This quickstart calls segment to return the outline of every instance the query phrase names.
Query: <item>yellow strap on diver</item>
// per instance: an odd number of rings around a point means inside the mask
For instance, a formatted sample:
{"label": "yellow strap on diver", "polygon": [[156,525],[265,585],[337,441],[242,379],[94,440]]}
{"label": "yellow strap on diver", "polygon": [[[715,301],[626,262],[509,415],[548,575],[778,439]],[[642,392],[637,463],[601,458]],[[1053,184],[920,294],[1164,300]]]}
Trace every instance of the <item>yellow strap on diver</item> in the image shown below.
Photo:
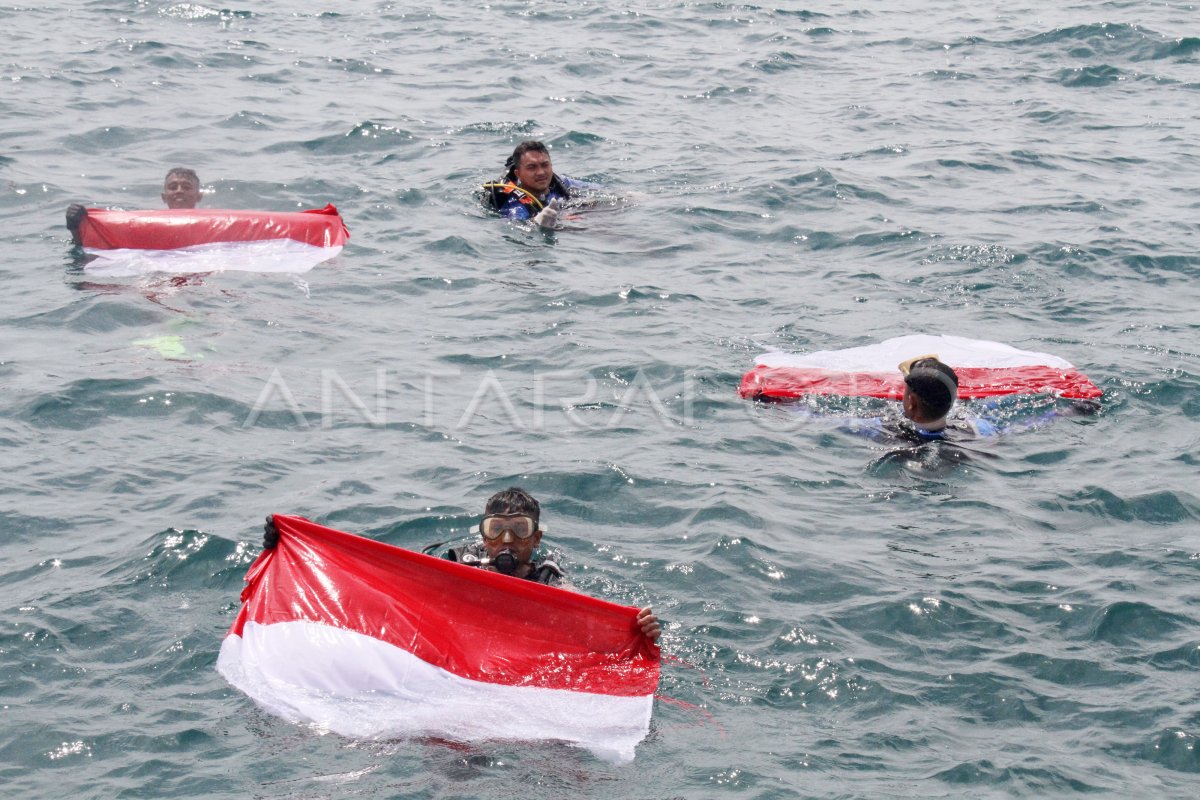
{"label": "yellow strap on diver", "polygon": [[528,198],[536,207],[537,212],[543,209],[544,205],[537,197],[527,190],[517,184],[509,182],[498,182],[484,184],[484,189],[502,189],[509,193],[515,192]]}

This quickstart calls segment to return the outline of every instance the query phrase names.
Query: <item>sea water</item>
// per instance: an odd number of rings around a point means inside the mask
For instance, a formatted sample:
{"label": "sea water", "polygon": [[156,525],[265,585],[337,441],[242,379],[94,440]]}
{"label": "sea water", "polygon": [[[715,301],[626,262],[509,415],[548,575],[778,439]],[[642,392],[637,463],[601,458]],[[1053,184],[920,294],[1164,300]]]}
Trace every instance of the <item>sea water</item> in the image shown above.
{"label": "sea water", "polygon": [[[748,4],[701,2],[182,3],[97,0],[0,7],[0,220],[4,224],[0,540],[0,773],[7,797],[658,798],[1194,796],[1200,767],[1200,491],[1200,258],[1196,257],[1200,175],[1200,14],[1187,2]],[[547,537],[581,590],[624,604],[652,604],[664,621],[664,671],[650,736],[626,768],[551,742],[354,741],[273,718],[225,683],[213,668],[267,513],[293,513],[407,548],[470,537],[487,495],[515,483],[540,498]],[[735,387],[758,353],[858,346],[917,331],[995,340],[1067,358],[1103,388],[1102,412],[991,440],[913,450],[851,436],[787,407],[740,400]],[[304,274],[92,276],[68,247],[65,206],[156,208],[164,172],[179,164],[199,171],[207,207],[292,210],[336,204],[353,234],[341,256]],[[485,215],[474,194],[524,138],[547,141],[558,172],[610,186],[616,200],[544,235]]]}

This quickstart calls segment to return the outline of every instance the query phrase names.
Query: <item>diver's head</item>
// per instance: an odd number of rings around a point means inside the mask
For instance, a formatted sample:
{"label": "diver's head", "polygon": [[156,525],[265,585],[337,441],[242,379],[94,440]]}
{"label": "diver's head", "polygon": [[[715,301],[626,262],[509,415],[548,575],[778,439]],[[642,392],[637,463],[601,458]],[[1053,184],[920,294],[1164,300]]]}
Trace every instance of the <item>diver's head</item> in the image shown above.
{"label": "diver's head", "polygon": [[540,504],[528,493],[516,486],[491,496],[485,506],[485,513],[479,528],[482,540],[491,564],[498,571],[509,575],[518,572],[522,565],[528,564],[540,543],[543,531],[539,528]]}
{"label": "diver's head", "polygon": [[554,174],[549,151],[543,142],[532,140],[520,142],[506,162],[508,179],[515,181],[535,195],[540,196],[549,190]]}
{"label": "diver's head", "polygon": [[189,168],[177,167],[171,169],[166,175],[161,196],[164,203],[171,209],[191,209],[197,206],[201,198],[200,182],[196,172]]}
{"label": "diver's head", "polygon": [[910,359],[898,366],[904,376],[905,388],[903,399],[904,415],[916,424],[926,428],[937,427],[944,422],[957,397],[958,378],[953,369],[940,361],[935,354]]}

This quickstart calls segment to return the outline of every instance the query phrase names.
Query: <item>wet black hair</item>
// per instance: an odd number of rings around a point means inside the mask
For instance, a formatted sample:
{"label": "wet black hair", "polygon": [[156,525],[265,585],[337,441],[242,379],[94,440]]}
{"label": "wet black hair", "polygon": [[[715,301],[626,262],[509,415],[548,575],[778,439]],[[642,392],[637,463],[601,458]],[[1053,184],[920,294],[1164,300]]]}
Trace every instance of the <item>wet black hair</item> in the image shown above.
{"label": "wet black hair", "polygon": [[197,188],[201,188],[201,183],[195,170],[183,167],[174,167],[168,171],[164,179],[164,183],[169,180],[172,175],[176,175],[188,178],[196,184]]}
{"label": "wet black hair", "polygon": [[537,527],[540,517],[540,503],[521,487],[510,487],[491,496],[487,501],[485,507],[485,515],[503,515],[526,514],[532,517]]}
{"label": "wet black hair", "polygon": [[943,418],[948,414],[954,403],[957,396],[958,378],[953,369],[935,358],[925,358],[914,363],[905,377],[905,383],[919,401],[925,413],[926,421],[931,421]]}

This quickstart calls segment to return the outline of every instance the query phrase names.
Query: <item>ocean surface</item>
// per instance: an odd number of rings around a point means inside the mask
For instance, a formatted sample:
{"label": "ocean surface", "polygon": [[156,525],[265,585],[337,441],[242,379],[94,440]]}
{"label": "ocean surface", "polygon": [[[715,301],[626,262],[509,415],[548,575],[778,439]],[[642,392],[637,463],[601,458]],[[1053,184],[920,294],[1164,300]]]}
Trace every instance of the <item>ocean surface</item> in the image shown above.
{"label": "ocean surface", "polygon": [[[6,798],[666,798],[1195,797],[1200,779],[1200,10],[1188,2],[991,3],[956,1],[750,5],[720,2],[183,3],[97,0],[0,6],[0,223],[3,227],[0,369],[0,776]],[[538,496],[551,543],[581,590],[624,604],[652,604],[665,622],[663,676],[650,735],[626,767],[553,742],[353,741],[286,722],[262,712],[213,669],[267,513],[291,513],[407,548],[469,538],[487,495],[516,483]],[[995,340],[1067,358],[1104,390],[1101,412],[994,439],[913,449],[850,436],[786,407],[740,400],[735,388],[760,352],[849,348],[916,331]],[[353,234],[341,256],[306,273],[97,278],[83,268],[62,223],[67,204],[155,209],[167,168],[195,167],[209,208],[300,209],[335,203]],[[548,235],[487,216],[474,196],[523,138],[546,140],[558,172],[611,186],[612,197]]]}

